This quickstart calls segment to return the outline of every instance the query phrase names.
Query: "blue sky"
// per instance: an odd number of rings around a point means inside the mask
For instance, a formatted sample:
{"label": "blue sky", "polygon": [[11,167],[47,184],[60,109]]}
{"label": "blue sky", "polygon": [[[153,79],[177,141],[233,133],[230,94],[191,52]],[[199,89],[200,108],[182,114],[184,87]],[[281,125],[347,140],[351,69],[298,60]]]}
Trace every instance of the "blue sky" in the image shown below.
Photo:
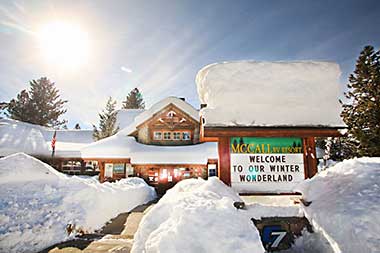
{"label": "blue sky", "polygon": [[[380,45],[380,1],[216,1],[176,1],[172,0],[160,1],[23,1],[0,1],[0,101],[7,101],[16,96],[19,91],[27,87],[29,80],[45,76],[56,82],[63,98],[69,100],[64,118],[69,119],[69,128],[79,122],[82,126],[89,127],[98,121],[97,114],[103,107],[108,95],[118,99],[118,106],[130,90],[136,87],[140,88],[148,106],[169,95],[185,97],[193,106],[199,106],[194,78],[197,71],[207,64],[224,61],[249,59],[274,61],[279,60],[325,60],[337,62],[342,69],[341,88],[343,93],[348,75],[353,71],[356,58],[364,46],[370,44],[378,49]],[[43,61],[37,44],[38,36],[35,32],[38,26],[53,20],[58,20],[79,25],[89,38],[89,54],[84,64],[68,71],[55,63]]]}

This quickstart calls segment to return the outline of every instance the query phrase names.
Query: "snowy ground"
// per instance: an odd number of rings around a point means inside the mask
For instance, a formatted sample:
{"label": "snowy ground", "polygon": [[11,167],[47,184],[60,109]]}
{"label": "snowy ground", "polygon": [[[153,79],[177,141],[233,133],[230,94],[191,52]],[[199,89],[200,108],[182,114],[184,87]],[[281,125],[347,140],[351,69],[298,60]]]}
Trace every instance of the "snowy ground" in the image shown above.
{"label": "snowy ground", "polygon": [[380,252],[380,225],[379,221],[380,213],[380,158],[360,158],[358,159],[346,160],[320,173],[310,180],[306,181],[298,187],[305,199],[312,202],[311,206],[303,208],[306,216],[313,225],[315,229],[324,235],[329,241],[335,252],[353,253],[362,252]]}
{"label": "snowy ground", "polygon": [[[292,248],[280,253],[300,253],[304,252],[323,253],[355,253],[380,252],[380,231],[378,219],[380,215],[380,158],[360,158],[342,162],[317,174],[313,179],[307,180],[298,186],[296,190],[303,193],[305,199],[312,202],[310,206],[294,205],[290,199],[271,197],[240,197],[230,188],[226,186],[217,178],[211,178],[207,181],[200,179],[190,179],[182,181],[169,191],[144,217],[136,234],[132,252],[257,252],[265,252],[258,232],[250,218],[255,218],[279,216],[306,216],[313,226],[315,233],[304,232],[302,237],[297,238]],[[111,218],[155,197],[154,191],[140,179],[135,178],[122,180],[117,183],[107,183],[101,184],[94,178],[69,177],[59,173],[40,161],[23,154],[16,154],[0,160],[0,252],[12,252],[35,251],[68,238],[64,230],[68,223],[75,224],[89,230],[98,228]],[[236,209],[232,204],[243,199],[246,204],[246,209]]]}
{"label": "snowy ground", "polygon": [[[378,221],[380,214],[380,158],[361,158],[342,162],[317,174],[312,180],[307,180],[297,187],[307,201],[312,201],[310,206],[295,205],[290,201],[272,197],[240,197],[216,178],[211,178],[207,181],[200,179],[194,179],[182,181],[169,191],[143,219],[135,236],[135,243],[131,252],[264,252],[257,230],[249,219],[254,218],[281,216],[306,216],[313,226],[314,234],[304,231],[303,236],[296,239],[292,248],[281,253],[336,253],[379,252],[380,246],[380,227]],[[246,201],[246,210],[237,210],[233,205],[233,201]]]}
{"label": "snowy ground", "polygon": [[233,201],[241,201],[239,197],[232,189],[227,187],[217,178],[211,178],[207,181],[200,179],[190,179],[182,181],[169,191],[164,196],[148,213],[143,219],[135,236],[135,240],[132,251],[136,253],[145,252],[164,252],[168,253],[175,252],[195,252],[199,253],[206,252],[216,253],[225,252],[265,252],[260,240],[258,231],[243,210],[237,210],[233,205]]}
{"label": "snowy ground", "polygon": [[69,177],[58,172],[49,166],[34,158],[24,154],[21,153],[0,158],[0,252],[35,252],[53,244],[69,239],[65,229],[67,224],[73,224],[88,231],[100,228],[105,222],[120,213],[128,211],[138,205],[148,202],[156,197],[154,189],[150,187],[141,179],[137,178],[123,179],[116,183],[107,183],[101,184],[94,178]]}

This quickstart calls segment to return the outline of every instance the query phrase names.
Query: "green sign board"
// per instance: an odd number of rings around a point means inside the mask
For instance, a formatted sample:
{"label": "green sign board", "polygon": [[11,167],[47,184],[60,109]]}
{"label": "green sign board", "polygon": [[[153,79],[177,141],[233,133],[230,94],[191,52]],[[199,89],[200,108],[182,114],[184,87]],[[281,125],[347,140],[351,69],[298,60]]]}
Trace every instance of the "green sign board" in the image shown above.
{"label": "green sign board", "polygon": [[302,138],[295,138],[291,137],[287,138],[268,138],[246,137],[232,137],[230,140],[230,153],[251,154],[273,154],[277,153],[286,154],[303,153],[302,146]]}

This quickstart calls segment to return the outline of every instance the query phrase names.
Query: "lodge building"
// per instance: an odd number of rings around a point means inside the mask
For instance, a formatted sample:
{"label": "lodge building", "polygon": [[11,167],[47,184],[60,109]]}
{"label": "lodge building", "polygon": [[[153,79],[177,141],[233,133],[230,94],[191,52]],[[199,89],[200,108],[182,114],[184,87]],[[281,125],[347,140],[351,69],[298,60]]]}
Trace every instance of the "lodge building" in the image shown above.
{"label": "lodge building", "polygon": [[60,171],[70,174],[98,174],[101,182],[117,180],[123,178],[136,176],[144,178],[151,185],[168,188],[183,179],[195,177],[205,178],[217,175],[218,156],[216,143],[201,143],[199,136],[200,125],[199,120],[199,112],[182,98],[168,97],[158,102],[148,109],[123,109],[118,111],[117,118],[117,124],[121,130],[113,136],[94,142],[92,138],[92,131],[86,130],[56,130],[56,150],[53,158],[50,145],[54,130],[31,124],[8,119],[0,119],[0,157],[17,152],[24,152],[49,163]]}
{"label": "lodge building", "polygon": [[[110,181],[131,176],[143,177],[150,185],[166,185],[170,186],[183,179],[193,177],[200,177],[204,178],[217,175],[217,148],[216,143],[200,143],[199,134],[199,115],[198,111],[182,99],[174,97],[169,97],[160,101],[147,110],[136,115],[129,125],[124,128],[115,135],[88,145],[81,150],[82,159],[87,162],[98,162],[100,173],[100,181]],[[122,110],[124,114],[135,114],[134,110]]]}
{"label": "lodge building", "polygon": [[[113,136],[94,142],[90,130],[56,130],[8,119],[0,119],[0,157],[19,152],[23,152],[47,162],[59,170],[67,173],[98,174],[101,182],[111,181],[134,176],[144,178],[147,183],[165,190],[185,178],[218,176],[225,184],[230,186],[240,193],[291,193],[296,185],[317,173],[317,155],[315,145],[315,137],[338,137],[345,126],[339,116],[340,106],[338,102],[340,69],[336,63],[307,61],[301,62],[271,62],[239,61],[207,65],[197,73],[196,80],[201,109],[197,110],[181,98],[169,97],[158,102],[146,110],[140,109],[118,110],[117,123],[121,130]],[[54,132],[56,132],[56,148],[53,158],[50,143]]]}

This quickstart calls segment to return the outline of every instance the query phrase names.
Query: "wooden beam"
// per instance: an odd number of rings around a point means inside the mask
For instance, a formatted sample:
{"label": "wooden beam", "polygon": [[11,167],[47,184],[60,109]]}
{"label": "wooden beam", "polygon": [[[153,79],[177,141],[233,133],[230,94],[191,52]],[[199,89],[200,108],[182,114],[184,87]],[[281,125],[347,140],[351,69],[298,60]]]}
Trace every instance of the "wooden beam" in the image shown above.
{"label": "wooden beam", "polygon": [[231,186],[231,182],[230,163],[230,149],[229,144],[230,146],[230,141],[228,137],[221,137],[223,138],[219,138],[218,145],[219,160],[218,169],[218,175],[219,177],[226,185]]}
{"label": "wooden beam", "polygon": [[310,128],[302,127],[203,127],[202,136],[206,141],[208,138],[223,137],[237,137],[235,136],[244,137],[300,137],[304,138],[309,137],[339,137],[343,135],[338,131],[338,128],[318,128],[308,127]]}

